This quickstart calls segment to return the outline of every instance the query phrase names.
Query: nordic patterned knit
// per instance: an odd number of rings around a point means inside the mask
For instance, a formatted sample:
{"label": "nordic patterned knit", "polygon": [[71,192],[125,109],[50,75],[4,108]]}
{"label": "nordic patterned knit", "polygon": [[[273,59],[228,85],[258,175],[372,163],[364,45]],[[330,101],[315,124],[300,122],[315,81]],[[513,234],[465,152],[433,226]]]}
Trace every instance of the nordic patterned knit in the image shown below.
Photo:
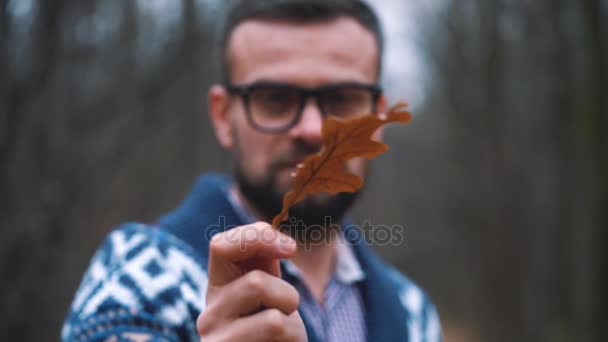
{"label": "nordic patterned knit", "polygon": [[[62,341],[198,341],[196,318],[204,309],[207,276],[208,244],[214,234],[245,223],[226,194],[232,180],[223,175],[209,174],[200,178],[190,196],[176,209],[152,225],[128,223],[111,232],[94,256],[72,303],[62,331]],[[333,318],[334,324],[342,328],[332,330],[325,317],[317,315],[324,309],[301,304],[299,310],[306,328],[309,341],[345,341],[364,333],[366,341],[395,341],[428,342],[441,341],[441,328],[435,308],[423,291],[407,278],[381,261],[368,247],[359,229],[354,226],[343,227],[343,240],[348,250],[340,252],[349,263],[357,262],[348,266],[361,271],[360,277],[352,278],[357,287],[356,296],[344,297],[343,288],[330,282],[326,290],[326,305],[336,307],[346,298],[354,298],[359,303],[350,304],[349,308],[363,308],[360,317],[347,314],[358,309],[349,309]],[[298,288],[297,269],[288,263],[283,263],[283,276]],[[340,272],[336,272],[332,282],[340,282]],[[342,329],[351,329],[353,334],[345,333]]]}

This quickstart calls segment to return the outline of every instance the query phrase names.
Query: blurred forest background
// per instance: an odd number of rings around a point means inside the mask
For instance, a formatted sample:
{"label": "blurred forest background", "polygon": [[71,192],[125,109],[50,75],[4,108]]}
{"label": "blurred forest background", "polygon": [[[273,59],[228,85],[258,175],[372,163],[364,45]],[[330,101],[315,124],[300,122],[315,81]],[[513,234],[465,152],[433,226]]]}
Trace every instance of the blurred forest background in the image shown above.
{"label": "blurred forest background", "polygon": [[[410,65],[411,55],[392,56],[384,79],[392,102],[404,98],[414,103],[415,119],[407,128],[389,129],[387,138],[392,150],[377,161],[366,194],[354,212],[358,221],[407,226],[406,243],[401,246],[376,246],[378,251],[428,290],[442,316],[447,341],[608,341],[608,199],[608,0],[384,0],[375,0],[375,7],[418,29],[415,37],[391,33],[389,45],[405,39],[417,46],[418,59],[424,61],[424,82],[395,77],[390,66]],[[214,40],[225,1],[205,0],[0,0],[0,222],[3,237],[0,243],[0,335],[3,340],[45,341],[58,339],[62,320],[89,260],[106,233],[125,220],[150,221],[174,207],[186,193],[196,176],[206,170],[230,170],[230,158],[220,150],[210,129],[205,108],[207,87],[218,79],[218,63]],[[411,99],[399,90],[404,84],[421,96]],[[417,15],[401,18],[399,8]]]}

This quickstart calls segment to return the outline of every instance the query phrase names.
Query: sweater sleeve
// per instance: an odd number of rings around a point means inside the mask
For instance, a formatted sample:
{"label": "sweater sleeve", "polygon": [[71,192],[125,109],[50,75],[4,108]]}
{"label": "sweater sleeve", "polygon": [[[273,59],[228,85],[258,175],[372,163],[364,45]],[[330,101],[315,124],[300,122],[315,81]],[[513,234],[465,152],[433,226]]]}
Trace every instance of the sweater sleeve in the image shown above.
{"label": "sweater sleeve", "polygon": [[139,224],[127,224],[110,233],[93,258],[72,303],[62,330],[62,341],[198,341],[195,323],[198,314],[203,308],[207,282],[206,263],[201,259],[182,241],[159,229]]}

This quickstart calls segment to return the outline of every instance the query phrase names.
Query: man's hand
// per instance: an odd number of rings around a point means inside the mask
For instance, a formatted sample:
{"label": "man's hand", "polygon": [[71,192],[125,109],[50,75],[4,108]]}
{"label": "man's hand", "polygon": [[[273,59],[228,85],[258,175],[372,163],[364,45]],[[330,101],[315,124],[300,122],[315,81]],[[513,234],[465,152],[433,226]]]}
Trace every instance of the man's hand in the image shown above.
{"label": "man's hand", "polygon": [[292,238],[279,232],[265,222],[257,223],[238,227],[214,236],[210,243],[209,274],[209,283],[206,296],[207,304],[206,308],[197,319],[197,328],[202,341],[306,341],[307,337],[303,323],[297,311],[299,296],[295,288],[280,278],[280,259],[292,256],[296,251],[297,246]]}

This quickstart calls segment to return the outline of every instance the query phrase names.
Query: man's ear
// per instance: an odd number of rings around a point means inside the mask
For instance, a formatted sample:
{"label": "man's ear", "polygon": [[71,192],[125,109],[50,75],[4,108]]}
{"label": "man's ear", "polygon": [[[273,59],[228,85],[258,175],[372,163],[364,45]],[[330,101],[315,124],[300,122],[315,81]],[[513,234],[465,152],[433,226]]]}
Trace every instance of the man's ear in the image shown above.
{"label": "man's ear", "polygon": [[229,103],[230,105],[230,96],[224,87],[216,84],[210,88],[208,94],[209,116],[213,126],[215,134],[220,144],[223,148],[229,149],[233,147],[234,142],[233,131],[230,120]]}
{"label": "man's ear", "polygon": [[[387,98],[383,95],[381,95],[378,100],[377,108],[378,108],[377,114],[385,114],[388,109],[388,102]],[[372,139],[377,141],[381,141],[383,140],[384,132],[384,127],[386,126],[382,126],[372,135]]]}

